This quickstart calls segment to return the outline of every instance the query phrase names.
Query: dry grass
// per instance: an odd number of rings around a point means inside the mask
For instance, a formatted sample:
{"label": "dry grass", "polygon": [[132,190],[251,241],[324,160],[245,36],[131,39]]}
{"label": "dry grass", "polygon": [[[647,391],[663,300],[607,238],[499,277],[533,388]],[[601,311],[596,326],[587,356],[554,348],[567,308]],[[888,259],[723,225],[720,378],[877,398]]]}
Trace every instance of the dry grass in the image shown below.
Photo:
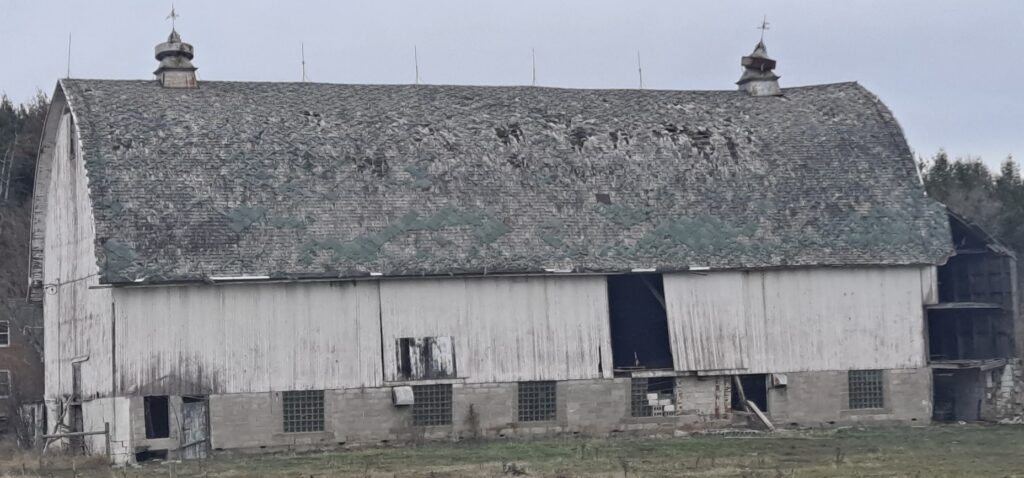
{"label": "dry grass", "polygon": [[[431,444],[427,445],[328,451],[318,453],[241,456],[224,456],[209,460],[174,463],[148,463],[140,467],[114,468],[76,465],[78,477],[235,477],[258,476],[325,477],[495,477],[518,476],[514,470],[524,470],[531,477],[646,477],[677,476],[700,477],[860,477],[865,476],[906,477],[1024,477],[1024,426],[940,426],[921,428],[786,432],[770,436],[736,437],[711,436],[686,438],[612,439],[556,438]],[[0,465],[0,476],[75,476],[65,459],[58,468],[34,468],[34,459],[26,459],[21,466]]]}

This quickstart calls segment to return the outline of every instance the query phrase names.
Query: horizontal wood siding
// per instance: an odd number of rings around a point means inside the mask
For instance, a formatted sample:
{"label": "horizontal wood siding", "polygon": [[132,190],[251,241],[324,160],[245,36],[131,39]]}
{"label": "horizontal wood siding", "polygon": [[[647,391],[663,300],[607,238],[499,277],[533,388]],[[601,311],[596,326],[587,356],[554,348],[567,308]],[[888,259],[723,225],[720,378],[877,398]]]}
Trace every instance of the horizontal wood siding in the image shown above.
{"label": "horizontal wood siding", "polygon": [[459,377],[471,382],[584,379],[612,376],[606,281],[604,277],[535,278],[442,279],[390,281],[381,282],[382,323],[386,380],[401,380],[396,343],[398,339],[446,336],[454,337],[456,365]]}
{"label": "horizontal wood siding", "polygon": [[934,274],[917,267],[893,267],[889,268],[827,268],[758,272],[718,272],[706,274],[668,274],[664,277],[666,304],[676,370],[686,371],[740,370],[746,373],[787,372],[824,370],[912,368],[925,365],[923,304],[934,297]]}
{"label": "horizontal wood siding", "polygon": [[341,283],[257,284],[116,289],[117,361],[121,392],[127,394],[235,393],[266,391],[368,387],[382,384],[378,295],[377,282]]}

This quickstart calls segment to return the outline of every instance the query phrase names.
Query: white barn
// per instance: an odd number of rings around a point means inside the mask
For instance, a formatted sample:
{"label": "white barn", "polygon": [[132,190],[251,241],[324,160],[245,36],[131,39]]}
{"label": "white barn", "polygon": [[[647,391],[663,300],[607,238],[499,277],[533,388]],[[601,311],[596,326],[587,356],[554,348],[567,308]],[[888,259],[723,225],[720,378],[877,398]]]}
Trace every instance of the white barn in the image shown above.
{"label": "white barn", "polygon": [[[32,251],[32,298],[43,302],[46,331],[46,392],[51,429],[100,430],[109,423],[114,454],[121,460],[159,456],[199,456],[213,450],[332,445],[417,438],[662,430],[729,425],[748,408],[738,392],[779,425],[862,421],[926,423],[931,418],[931,377],[927,364],[924,306],[937,302],[936,268],[953,253],[945,210],[925,195],[903,134],[885,105],[856,82],[780,89],[762,43],[749,58],[739,91],[572,90],[552,88],[195,81],[191,47],[174,34],[156,49],[161,62],[156,81],[61,80],[56,87],[38,163]],[[102,452],[102,437],[83,444]]]}

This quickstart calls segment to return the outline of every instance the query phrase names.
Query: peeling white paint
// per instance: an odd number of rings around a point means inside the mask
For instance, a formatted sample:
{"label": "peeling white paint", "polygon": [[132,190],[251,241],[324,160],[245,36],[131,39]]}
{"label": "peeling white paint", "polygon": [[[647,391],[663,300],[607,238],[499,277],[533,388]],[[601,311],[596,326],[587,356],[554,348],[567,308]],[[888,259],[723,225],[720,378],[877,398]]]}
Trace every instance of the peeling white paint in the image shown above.
{"label": "peeling white paint", "polygon": [[825,268],[752,272],[717,272],[704,275],[668,274],[664,276],[665,295],[676,370],[730,370],[745,373],[777,373],[824,370],[915,368],[925,365],[924,302],[934,295],[934,274],[922,271],[931,267],[878,267],[874,268]]}
{"label": "peeling white paint", "polygon": [[80,361],[82,393],[83,398],[111,393],[111,295],[109,290],[90,290],[90,286],[98,284],[96,257],[94,244],[95,232],[86,171],[81,157],[71,155],[72,150],[80,152],[70,113],[60,115],[52,146],[41,155],[39,168],[49,170],[43,177],[49,184],[36,186],[45,187],[47,196],[42,214],[43,234],[42,280],[47,286],[42,296],[44,311],[44,350],[46,398],[51,399],[72,394],[72,362]]}
{"label": "peeling white paint", "polygon": [[455,353],[458,375],[468,382],[502,382],[536,380],[557,380],[613,377],[606,282],[604,276],[576,277],[542,277],[408,280],[381,282],[381,294],[385,374],[388,381],[399,381],[396,348],[396,338],[450,336],[455,340]]}
{"label": "peeling white paint", "polygon": [[382,374],[377,282],[362,281],[339,283],[291,283],[113,289],[116,302],[117,358],[121,394],[159,393],[164,394],[259,392],[273,390],[331,389],[380,386]]}

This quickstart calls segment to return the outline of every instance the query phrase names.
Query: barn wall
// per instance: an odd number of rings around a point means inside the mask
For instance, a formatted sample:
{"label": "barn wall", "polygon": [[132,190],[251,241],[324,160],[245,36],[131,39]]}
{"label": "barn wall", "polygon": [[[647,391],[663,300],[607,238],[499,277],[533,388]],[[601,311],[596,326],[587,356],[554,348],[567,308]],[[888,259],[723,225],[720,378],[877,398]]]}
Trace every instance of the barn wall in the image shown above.
{"label": "barn wall", "polygon": [[702,370],[743,371],[747,373],[788,372],[826,370],[918,368],[926,365],[923,304],[936,299],[933,267],[891,267],[887,268],[850,268],[786,270],[755,272],[719,272],[704,274],[669,274],[664,277],[666,304],[676,370]]}
{"label": "barn wall", "polygon": [[587,379],[613,376],[606,281],[604,277],[578,277],[536,277],[387,281],[381,283],[382,325],[384,368],[386,380],[400,380],[396,342],[400,338],[447,336],[454,338],[457,375],[469,382],[505,382],[535,380]]}
{"label": "barn wall", "polygon": [[[88,289],[98,283],[94,238],[95,234],[86,172],[69,113],[60,116],[53,145],[46,147],[40,159],[48,173],[42,176],[47,182],[36,186],[45,189],[46,200],[41,211],[44,230],[42,266],[44,321],[44,357],[46,372],[46,397],[50,400],[69,397],[72,392],[72,362],[81,362],[81,398],[107,395],[111,393],[111,294],[109,290]],[[53,106],[52,114],[59,114],[60,104]]]}
{"label": "barn wall", "polygon": [[[83,423],[85,431],[104,431],[105,425],[109,426],[110,436],[109,440],[111,459],[112,463],[126,463],[134,459],[134,451],[132,437],[132,424],[130,414],[130,399],[123,397],[112,397],[91,400],[83,403]],[[107,440],[104,435],[92,435],[84,438],[89,454],[102,455],[106,452]]]}
{"label": "barn wall", "polygon": [[338,282],[332,283],[253,284],[116,289],[117,376],[120,394],[174,395],[247,392],[275,390],[330,389],[380,385],[381,380],[378,287],[376,282]]}

